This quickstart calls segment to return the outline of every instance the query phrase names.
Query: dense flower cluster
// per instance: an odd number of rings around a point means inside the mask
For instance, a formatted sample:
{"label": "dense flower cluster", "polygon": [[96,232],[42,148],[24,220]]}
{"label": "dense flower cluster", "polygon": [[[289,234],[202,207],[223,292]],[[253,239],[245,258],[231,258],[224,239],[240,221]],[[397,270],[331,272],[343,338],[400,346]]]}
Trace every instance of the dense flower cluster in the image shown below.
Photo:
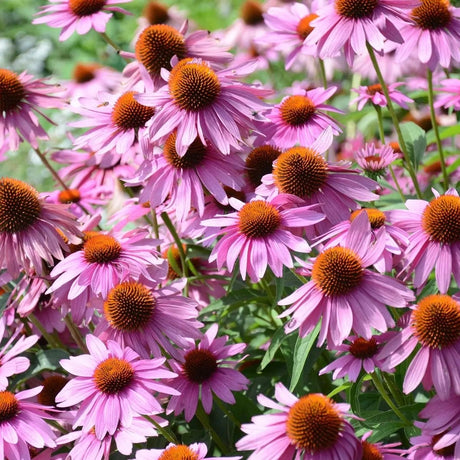
{"label": "dense flower cluster", "polygon": [[[30,147],[54,178],[56,188],[40,194],[26,177],[0,177],[0,460],[32,460],[133,458],[167,460],[235,459],[268,460],[327,460],[460,459],[460,225],[458,109],[460,105],[460,10],[446,0],[365,0],[243,1],[238,19],[226,29],[212,32],[201,30],[183,12],[155,1],[148,1],[129,43],[115,44],[105,31],[109,20],[130,22],[129,12],[117,6],[132,0],[51,0],[38,11],[33,22],[60,29],[59,41],[66,41],[76,32],[82,41],[92,29],[115,50],[122,65],[116,70],[99,63],[76,63],[72,81],[54,85],[42,78],[0,67],[0,161],[17,161],[18,150]],[[63,142],[49,143],[49,125],[60,127]],[[55,170],[48,157],[62,166]]]}

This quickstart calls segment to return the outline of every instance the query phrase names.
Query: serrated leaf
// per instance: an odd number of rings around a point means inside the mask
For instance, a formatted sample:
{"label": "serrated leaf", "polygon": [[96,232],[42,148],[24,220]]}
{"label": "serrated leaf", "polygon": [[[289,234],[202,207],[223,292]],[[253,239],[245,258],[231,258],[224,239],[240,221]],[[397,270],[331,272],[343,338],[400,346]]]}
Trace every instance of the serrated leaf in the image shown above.
{"label": "serrated leaf", "polygon": [[426,134],[424,130],[413,122],[407,122],[400,125],[402,134],[407,148],[410,160],[416,172],[425,152],[427,143]]}
{"label": "serrated leaf", "polygon": [[287,336],[284,330],[284,325],[275,331],[271,341],[270,345],[265,354],[260,365],[260,369],[263,370],[272,360],[280,346],[283,341]]}
{"label": "serrated leaf", "polygon": [[298,337],[294,350],[293,361],[293,367],[291,380],[290,385],[290,391],[293,391],[297,385],[304,369],[304,366],[310,352],[317,339],[320,329],[321,325],[322,324],[318,323],[314,330],[309,334],[303,338]]}

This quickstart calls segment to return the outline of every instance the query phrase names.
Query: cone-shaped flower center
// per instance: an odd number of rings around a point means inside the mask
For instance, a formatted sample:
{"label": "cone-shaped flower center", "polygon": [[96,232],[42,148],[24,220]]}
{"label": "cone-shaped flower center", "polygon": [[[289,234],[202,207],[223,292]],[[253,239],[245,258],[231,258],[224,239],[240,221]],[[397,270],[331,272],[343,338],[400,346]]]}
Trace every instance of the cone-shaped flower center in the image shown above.
{"label": "cone-shaped flower center", "polygon": [[135,331],[146,325],[150,319],[154,310],[156,304],[156,300],[148,288],[137,282],[124,282],[112,288],[108,295],[108,297],[104,304],[104,314],[110,325],[116,329],[123,331]]}
{"label": "cone-shaped flower center", "polygon": [[263,145],[255,148],[251,151],[245,161],[246,165],[247,174],[251,184],[255,187],[261,184],[261,180],[263,176],[272,172],[273,168],[272,163],[278,158],[281,153],[279,149],[269,145]]}
{"label": "cone-shaped flower center", "polygon": [[211,377],[217,369],[217,363],[215,355],[210,350],[204,349],[196,349],[190,351],[185,354],[185,362],[183,365],[183,369],[188,379],[189,380],[194,383],[199,384],[203,383]]}
{"label": "cone-shaped flower center", "polygon": [[318,15],[312,13],[302,18],[298,24],[296,30],[299,37],[303,40],[305,40],[313,30],[315,28],[310,25],[312,21],[318,17]]}
{"label": "cone-shaped flower center", "polygon": [[73,73],[73,79],[75,82],[80,84],[88,82],[94,79],[96,75],[95,76],[95,71],[101,67],[97,63],[91,64],[78,63],[74,68]]}
{"label": "cone-shaped flower center", "polygon": [[454,442],[451,444],[443,448],[435,450],[433,447],[441,438],[443,435],[444,437],[445,432],[439,434],[432,437],[432,440],[431,445],[436,456],[439,456],[443,458],[453,457],[454,456],[456,443]]}
{"label": "cone-shaped flower center", "polygon": [[199,460],[198,454],[194,452],[188,447],[184,445],[175,445],[177,446],[172,446],[166,449],[157,460]]}
{"label": "cone-shaped flower center", "polygon": [[28,184],[18,180],[9,178],[2,178],[0,181],[0,232],[15,233],[25,230],[35,223],[40,215],[41,207],[37,191]]}
{"label": "cone-shaped flower center", "polygon": [[134,376],[134,371],[130,363],[122,359],[112,357],[101,362],[97,367],[94,373],[93,377],[96,387],[102,392],[108,394],[116,394],[122,391],[127,386],[130,384]]}
{"label": "cone-shaped flower center", "polygon": [[85,242],[83,247],[85,260],[89,263],[99,263],[99,264],[112,262],[118,258],[122,249],[120,244],[113,236],[101,234],[97,234],[91,237]]}
{"label": "cone-shaped flower center", "polygon": [[357,254],[349,248],[339,247],[333,247],[326,250],[318,256],[313,266],[312,277],[319,289],[327,296],[338,296],[346,294],[350,292],[360,284],[363,274],[363,269],[361,260]]}
{"label": "cone-shaped flower center", "polygon": [[289,125],[294,126],[301,126],[308,122],[316,110],[315,105],[311,99],[305,96],[299,95],[293,95],[284,100],[280,107],[280,114],[283,121]]}
{"label": "cone-shaped flower center", "polygon": [[83,17],[84,16],[88,16],[96,13],[100,11],[106,4],[106,0],[69,0],[68,4],[70,9],[75,15]]}
{"label": "cone-shaped flower center", "polygon": [[18,414],[19,410],[19,404],[14,394],[8,391],[0,391],[0,423],[7,421],[13,418]]}
{"label": "cone-shaped flower center", "polygon": [[147,27],[140,35],[135,46],[135,53],[137,60],[139,60],[149,73],[158,76],[160,75],[161,68],[171,70],[171,59],[176,55],[180,60],[186,57],[187,51],[183,36],[174,28],[168,25],[162,24],[158,24]]}
{"label": "cone-shaped flower center", "polygon": [[146,4],[143,11],[143,15],[151,25],[163,24],[166,23],[169,18],[168,7],[162,3],[154,1],[151,1]]}
{"label": "cone-shaped flower center", "polygon": [[241,7],[240,16],[247,25],[253,26],[264,22],[262,5],[258,1],[252,0],[247,0]]}
{"label": "cone-shaped flower center", "polygon": [[349,350],[350,354],[351,354],[357,358],[362,359],[371,358],[376,354],[378,350],[378,346],[376,341],[373,337],[369,340],[359,337],[353,341],[353,342],[350,346]]}
{"label": "cone-shaped flower center", "polygon": [[257,200],[244,205],[239,212],[239,229],[243,234],[249,238],[259,238],[267,236],[271,234],[277,230],[281,224],[281,217],[278,210],[272,205],[261,200]]}
{"label": "cone-shaped flower center", "polygon": [[367,86],[367,93],[370,95],[374,95],[377,93],[382,93],[383,95],[383,90],[381,85],[379,84],[375,84]]}
{"label": "cone-shaped flower center", "polygon": [[360,19],[365,18],[371,16],[378,4],[380,0],[335,0],[335,7],[338,14],[346,18],[353,19]]}
{"label": "cone-shaped flower center", "polygon": [[142,105],[134,99],[134,95],[137,92],[129,91],[120,96],[113,107],[112,116],[112,120],[115,125],[123,130],[129,130],[144,127],[146,123],[155,113],[155,108]]}
{"label": "cone-shaped flower center", "polygon": [[172,70],[169,81],[169,86],[171,94],[175,102],[181,109],[194,112],[202,110],[212,104],[220,93],[221,87],[219,80],[215,72],[207,65],[203,63],[192,62],[188,59],[180,61]]}
{"label": "cone-shaped flower center", "polygon": [[442,170],[441,163],[439,160],[427,165],[426,164],[423,168],[424,172],[425,172],[429,174],[439,174]]}
{"label": "cone-shaped flower center", "polygon": [[422,218],[422,227],[432,240],[442,243],[447,244],[460,241],[460,197],[452,195],[443,195],[432,200],[424,210]]}
{"label": "cone-shaped flower center", "polygon": [[68,382],[68,379],[62,376],[58,375],[53,375],[48,377],[42,382],[43,388],[41,392],[37,395],[37,399],[40,404],[47,406],[56,406],[56,402],[55,400],[56,396]]}
{"label": "cone-shaped flower center", "polygon": [[333,402],[326,396],[319,394],[310,394],[301,398],[290,408],[287,421],[287,435],[292,441],[298,449],[305,450],[307,453],[314,454],[331,447],[335,444],[339,436],[343,421],[338,410],[334,406]]}
{"label": "cone-shaped flower center", "polygon": [[377,446],[366,441],[362,441],[362,445],[363,451],[362,456],[362,460],[383,460],[384,457]]}
{"label": "cone-shaped flower center", "polygon": [[412,18],[420,28],[427,30],[433,30],[442,29],[448,26],[451,20],[452,16],[450,9],[450,4],[448,0],[422,0],[421,5],[413,9],[411,13]]}
{"label": "cone-shaped flower center", "polygon": [[350,221],[352,221],[362,212],[366,212],[372,229],[377,229],[381,227],[385,224],[386,217],[384,213],[378,209],[372,208],[366,208],[353,211],[350,216]]}
{"label": "cone-shaped flower center", "polygon": [[274,178],[277,185],[281,192],[295,195],[301,197],[309,197],[319,190],[326,181],[328,168],[325,160],[320,154],[310,148],[300,147],[294,147],[281,154],[273,171]]}
{"label": "cone-shaped flower center", "polygon": [[59,202],[64,203],[76,203],[80,201],[81,197],[81,195],[78,189],[68,189],[61,191],[58,196],[58,198]]}
{"label": "cone-shaped flower center", "polygon": [[15,73],[7,69],[0,69],[0,116],[3,112],[7,112],[17,108],[26,93],[23,85]]}
{"label": "cone-shaped flower center", "polygon": [[167,140],[164,147],[163,154],[168,163],[177,169],[190,169],[199,165],[206,158],[207,148],[202,143],[198,136],[188,148],[184,156],[180,157],[177,152],[175,146],[177,137],[176,133],[172,133]]}
{"label": "cone-shaped flower center", "polygon": [[422,344],[431,348],[442,348],[451,346],[460,339],[460,304],[456,302],[453,298],[447,295],[432,295],[420,300],[417,307],[412,314],[412,324],[415,330],[414,334]]}

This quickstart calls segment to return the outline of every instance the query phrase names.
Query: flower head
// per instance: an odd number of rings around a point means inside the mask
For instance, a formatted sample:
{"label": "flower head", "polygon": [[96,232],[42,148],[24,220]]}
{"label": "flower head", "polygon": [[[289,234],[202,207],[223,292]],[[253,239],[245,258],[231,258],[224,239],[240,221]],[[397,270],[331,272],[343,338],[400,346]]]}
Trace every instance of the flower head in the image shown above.
{"label": "flower head", "polygon": [[65,41],[76,31],[79,35],[83,35],[93,29],[101,33],[105,32],[106,26],[112,15],[110,12],[118,12],[124,14],[129,14],[126,10],[112,5],[131,2],[130,0],[51,0],[52,4],[43,6],[37,16],[42,16],[34,19],[33,24],[47,24],[51,27],[56,28],[62,28],[59,38],[60,41]]}
{"label": "flower head", "polygon": [[[357,103],[357,107],[359,111],[363,109],[366,103],[369,101],[376,105],[383,107],[387,107],[387,101],[381,86],[379,83],[367,86],[360,86],[359,89],[351,89],[357,93],[358,93],[358,97],[350,102],[350,104]],[[395,88],[399,87],[405,83],[393,83],[388,85],[388,90],[391,101],[406,109],[408,109],[407,103],[414,102],[414,101]]]}
{"label": "flower head", "polygon": [[456,111],[460,110],[460,79],[449,78],[451,79],[445,79],[441,81],[441,87],[436,89],[442,94],[438,94],[436,99],[435,106],[437,108],[443,107],[447,109],[451,107]]}
{"label": "flower head", "polygon": [[281,194],[271,200],[256,199],[246,204],[231,198],[230,203],[239,211],[202,221],[202,226],[223,227],[217,234],[224,234],[213,249],[210,258],[210,262],[216,260],[219,269],[226,263],[228,270],[232,271],[236,260],[239,256],[239,267],[242,278],[246,278],[247,273],[254,283],[262,278],[268,265],[277,277],[282,276],[283,266],[294,267],[290,251],[307,252],[311,250],[307,242],[302,238],[293,234],[294,228],[311,226],[323,220],[324,216],[318,211],[316,206],[307,206],[297,207],[301,201],[292,196]]}
{"label": "flower head", "polygon": [[255,460],[261,458],[268,460],[302,458],[306,460],[313,460],[317,458],[324,460],[354,460],[361,457],[362,449],[360,441],[356,438],[352,426],[344,417],[352,415],[348,412],[349,405],[335,402],[323,394],[308,394],[300,398],[295,397],[280,382],[275,385],[275,402],[262,395],[257,396],[258,402],[265,407],[276,410],[277,412],[252,417],[252,424],[243,424],[241,430],[248,434],[236,443],[237,450],[250,450],[255,451],[249,456],[249,460]]}
{"label": "flower head", "polygon": [[284,317],[292,314],[292,319],[284,326],[287,333],[299,328],[299,335],[303,337],[312,331],[322,316],[321,329],[318,341],[321,345],[327,337],[329,346],[339,346],[352,330],[358,335],[368,340],[372,337],[374,329],[384,332],[395,325],[386,305],[401,308],[405,307],[407,302],[414,299],[413,293],[401,283],[390,277],[372,271],[367,268],[380,257],[384,243],[383,239],[377,238],[379,244],[371,244],[372,236],[370,224],[364,212],[353,221],[342,247],[336,246],[325,249],[315,258],[304,264],[307,273],[311,275],[311,280],[280,301],[279,305],[292,305],[279,316]]}
{"label": "flower head", "polygon": [[380,147],[376,147],[375,143],[367,143],[363,148],[358,150],[355,154],[355,159],[358,164],[365,172],[369,177],[376,178],[385,175],[388,166],[394,161],[399,158],[398,154],[394,151],[392,147],[385,145]]}
{"label": "flower head", "polygon": [[71,407],[80,403],[75,418],[74,427],[82,426],[85,433],[94,428],[96,437],[101,440],[108,434],[113,436],[120,423],[126,427],[130,426],[135,416],[144,415],[149,415],[162,412],[161,406],[153,395],[154,391],[169,394],[177,394],[176,390],[156,380],[171,378],[177,376],[162,366],[164,358],[143,360],[129,347],[121,348],[116,342],[110,341],[105,344],[93,335],[88,335],[85,340],[90,354],[83,354],[60,361],[61,366],[76,377],[70,380],[55,398],[59,407]]}
{"label": "flower head", "polygon": [[207,446],[203,443],[193,443],[188,446],[183,444],[173,445],[175,444],[170,444],[164,449],[150,449],[152,450],[143,449],[136,452],[135,460],[187,460],[216,460],[220,459],[227,460],[238,460],[242,457],[207,457]]}
{"label": "flower head", "polygon": [[176,150],[179,156],[183,157],[197,136],[205,146],[209,140],[222,154],[229,154],[232,147],[238,150],[243,139],[254,126],[255,114],[264,109],[265,105],[260,98],[269,93],[265,90],[235,81],[239,77],[252,72],[252,65],[215,71],[208,62],[197,59],[187,59],[180,60],[170,71],[163,70],[163,74],[169,82],[155,93],[140,94],[135,98],[142,104],[160,108],[149,124],[151,141],[153,142],[169,135],[177,129],[176,138]]}
{"label": "flower head", "polygon": [[173,380],[170,384],[181,394],[172,396],[168,405],[167,412],[174,412],[175,416],[184,411],[186,421],[190,421],[195,414],[200,399],[206,413],[210,413],[212,409],[213,394],[223,401],[233,405],[235,401],[232,391],[241,391],[246,389],[249,382],[240,372],[234,369],[236,362],[227,359],[242,352],[246,346],[245,344],[226,345],[227,336],[216,338],[218,330],[217,324],[213,324],[204,335],[198,345],[191,344],[182,350],[176,362],[172,362],[173,369],[179,374],[178,378]]}
{"label": "flower head", "polygon": [[394,367],[406,359],[417,347],[418,349],[409,366],[404,380],[403,389],[405,393],[410,393],[422,382],[425,389],[429,390],[433,385],[441,399],[446,400],[453,394],[460,395],[460,364],[457,358],[460,352],[460,304],[454,299],[447,295],[431,295],[420,300],[417,306],[413,308],[409,325],[387,343],[379,354],[378,359],[385,360],[383,368]]}
{"label": "flower head", "polygon": [[67,206],[62,204],[51,204],[46,202],[33,187],[26,183],[12,178],[0,178],[0,268],[6,268],[14,277],[23,269],[33,268],[39,274],[45,274],[43,263],[47,262],[51,267],[54,263],[53,258],[59,260],[64,258],[64,252],[69,249],[64,240],[63,235],[71,242],[77,242],[80,234],[76,224],[75,217],[67,211]]}
{"label": "flower head", "polygon": [[40,114],[49,122],[53,123],[50,119],[43,115],[41,108],[58,108],[64,105],[63,100],[51,95],[58,91],[58,87],[44,83],[44,79],[37,79],[25,72],[18,75],[8,69],[0,68],[0,150],[7,144],[10,150],[17,150],[20,142],[24,140],[28,142],[34,147],[38,147],[37,139],[49,139],[46,133],[39,123],[36,114]]}

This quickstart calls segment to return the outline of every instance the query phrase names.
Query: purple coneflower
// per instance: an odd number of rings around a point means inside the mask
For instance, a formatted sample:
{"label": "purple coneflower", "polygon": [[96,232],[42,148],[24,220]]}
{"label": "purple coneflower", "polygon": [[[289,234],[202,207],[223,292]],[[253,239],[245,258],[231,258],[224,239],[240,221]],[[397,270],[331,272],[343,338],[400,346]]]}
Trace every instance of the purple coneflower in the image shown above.
{"label": "purple coneflower", "polygon": [[332,87],[326,90],[322,88],[317,88],[307,91],[295,91],[295,94],[286,97],[267,114],[267,118],[271,120],[272,124],[267,127],[264,132],[271,142],[277,146],[283,148],[289,148],[299,144],[302,146],[309,146],[314,143],[321,134],[329,127],[334,135],[340,134],[341,130],[336,121],[323,112],[327,111],[339,113],[343,113],[342,111],[324,103],[328,99],[335,93],[338,87]]}
{"label": "purple coneflower", "polygon": [[353,382],[357,381],[362,369],[369,374],[374,372],[375,368],[380,368],[383,361],[378,359],[377,355],[386,334],[374,335],[368,340],[361,337],[352,336],[346,339],[350,344],[344,344],[334,347],[340,357],[319,371],[319,375],[334,371],[332,378],[334,380],[348,376],[349,381]]}
{"label": "purple coneflower", "polygon": [[402,27],[400,31],[404,41],[396,50],[396,61],[405,62],[413,53],[417,54],[419,60],[433,72],[439,64],[445,68],[449,68],[452,60],[460,63],[460,50],[459,46],[460,34],[460,8],[453,7],[448,0],[421,0],[409,14],[413,22]]}
{"label": "purple coneflower", "polygon": [[175,444],[170,444],[164,449],[153,449],[149,450],[143,449],[136,452],[135,460],[216,460],[220,459],[225,460],[238,460],[242,457],[206,457],[207,451],[208,450],[206,444],[202,443],[193,443],[188,446],[183,444],[173,445]]}
{"label": "purple coneflower", "polygon": [[423,286],[434,267],[436,280],[440,293],[445,294],[449,287],[452,273],[457,283],[460,283],[460,198],[456,189],[450,188],[444,195],[440,195],[436,190],[432,189],[435,196],[430,202],[412,199],[406,201],[407,210],[394,210],[387,213],[390,222],[409,232],[409,245],[404,253],[406,262],[404,268],[408,274],[415,272],[413,283],[415,289]]}
{"label": "purple coneflower", "polygon": [[148,158],[140,167],[136,177],[130,180],[129,184],[137,183],[145,185],[139,197],[140,201],[149,201],[151,208],[154,209],[166,201],[166,209],[174,210],[178,220],[183,221],[189,214],[192,209],[196,209],[200,217],[204,211],[205,193],[211,195],[222,205],[228,205],[228,198],[223,186],[227,186],[238,191],[245,184],[242,175],[244,164],[237,154],[225,156],[213,147],[211,143],[204,145],[198,137],[194,141],[187,149],[185,155],[179,156],[176,150],[176,133],[172,133],[167,139],[163,148],[158,150],[154,148],[153,155],[148,152],[144,152]]}
{"label": "purple coneflower", "polygon": [[33,24],[47,24],[51,27],[56,28],[62,28],[59,38],[60,41],[65,41],[76,31],[79,35],[83,35],[89,32],[92,28],[101,33],[105,32],[106,26],[112,15],[110,12],[116,12],[124,14],[130,14],[126,10],[112,5],[129,2],[132,0],[49,0],[53,4],[42,6],[37,16],[43,16],[34,19]]}
{"label": "purple coneflower", "polygon": [[62,260],[68,247],[62,235],[70,242],[78,242],[80,234],[76,224],[75,217],[67,210],[68,206],[61,204],[50,204],[45,201],[43,195],[39,195],[37,191],[27,183],[11,178],[0,178],[0,268],[5,268],[12,276],[16,276],[24,269],[33,268],[38,274],[45,274],[44,261],[51,266],[55,263],[54,259]]}
{"label": "purple coneflower", "polygon": [[460,304],[454,299],[447,295],[431,295],[420,300],[412,312],[409,325],[387,343],[377,357],[385,361],[384,368],[388,367],[393,368],[403,361],[418,347],[418,349],[407,370],[402,390],[406,393],[410,393],[422,382],[425,389],[429,390],[434,387],[441,399],[446,400],[453,394],[460,395],[460,363],[458,359],[460,352]]}
{"label": "purple coneflower", "polygon": [[292,305],[279,316],[284,317],[292,314],[292,318],[285,326],[286,334],[298,328],[300,336],[304,337],[313,330],[322,316],[321,329],[318,341],[319,345],[323,344],[327,336],[329,346],[339,346],[352,330],[358,335],[368,340],[373,336],[373,329],[383,332],[394,325],[394,321],[385,305],[403,309],[408,302],[414,299],[413,293],[401,283],[390,277],[367,269],[380,257],[384,243],[384,239],[376,237],[377,244],[371,244],[372,238],[371,227],[365,213],[361,213],[353,222],[342,246],[327,248],[315,258],[303,264],[306,269],[305,274],[311,274],[311,280],[280,301],[279,305]]}
{"label": "purple coneflower", "polygon": [[226,215],[218,215],[211,219],[204,220],[201,225],[215,227],[223,227],[221,231],[216,231],[213,237],[224,234],[213,249],[209,261],[216,260],[219,269],[226,263],[228,271],[232,271],[236,260],[239,256],[239,270],[243,279],[248,275],[253,282],[260,280],[269,266],[277,277],[282,277],[283,266],[293,268],[292,251],[308,253],[311,249],[305,239],[293,234],[295,228],[304,228],[314,225],[324,219],[324,215],[317,211],[318,206],[308,206],[296,207],[304,203],[296,197],[285,194],[281,194],[270,200],[256,198],[247,204],[231,198],[230,202],[237,211]]}
{"label": "purple coneflower", "polygon": [[253,70],[251,63],[241,66],[218,71],[214,71],[208,62],[197,59],[186,59],[180,61],[169,71],[163,70],[162,74],[168,83],[156,92],[137,95],[136,99],[142,104],[158,108],[157,112],[149,124],[151,142],[167,137],[176,130],[176,150],[179,156],[183,156],[198,136],[205,146],[209,140],[222,154],[229,154],[231,147],[239,150],[244,138],[254,126],[255,114],[267,108],[260,98],[270,94],[267,90],[239,82],[237,79],[250,74]]}
{"label": "purple coneflower", "polygon": [[213,394],[222,401],[233,405],[236,401],[231,391],[241,391],[247,389],[249,380],[233,367],[238,363],[227,358],[240,353],[245,349],[246,344],[242,343],[231,345],[226,345],[228,337],[224,336],[217,338],[218,326],[214,323],[205,333],[198,345],[190,344],[181,351],[177,361],[171,361],[173,370],[179,374],[177,378],[170,382],[171,386],[177,390],[179,394],[171,397],[166,412],[174,412],[175,416],[184,411],[185,421],[190,421],[196,413],[198,401],[201,400],[205,413],[210,413],[213,405]]}
{"label": "purple coneflower", "polygon": [[94,332],[98,337],[105,341],[109,339],[117,342],[123,347],[128,346],[143,357],[147,358],[152,354],[156,357],[162,357],[162,349],[166,350],[170,355],[176,356],[177,352],[172,344],[178,347],[186,347],[191,338],[198,338],[201,334],[199,329],[203,324],[196,320],[198,312],[196,303],[184,296],[172,286],[157,288],[150,284],[134,281],[127,281],[116,285],[112,288],[105,299],[102,317]]}
{"label": "purple coneflower", "polygon": [[352,66],[355,54],[360,55],[366,53],[366,43],[369,43],[371,47],[377,51],[383,51],[386,39],[399,43],[403,41],[398,29],[403,22],[408,20],[407,15],[402,9],[406,9],[416,6],[419,2],[415,0],[334,0],[316,11],[318,18],[312,22],[313,30],[306,39],[306,45],[317,45],[319,58],[336,57],[343,46],[348,65]]}
{"label": "purple coneflower", "polygon": [[120,424],[126,427],[130,426],[135,416],[144,415],[150,415],[162,412],[161,405],[153,395],[154,391],[167,394],[177,394],[176,390],[156,380],[176,377],[175,373],[168,371],[163,365],[165,358],[153,359],[140,359],[139,355],[128,347],[121,348],[116,342],[110,341],[105,344],[94,336],[89,334],[86,338],[86,343],[89,353],[71,357],[60,361],[61,366],[76,377],[69,381],[56,397],[57,407],[71,407],[80,403],[76,413],[73,427],[82,426],[85,433],[94,428],[96,437],[101,440],[108,434],[113,435]]}
{"label": "purple coneflower", "polygon": [[302,458],[306,460],[354,460],[361,458],[362,452],[361,442],[357,439],[351,424],[344,418],[352,415],[348,412],[350,405],[335,402],[323,394],[307,394],[299,399],[287,390],[282,383],[277,383],[275,387],[275,402],[261,394],[256,398],[262,406],[279,411],[253,417],[251,424],[243,424],[241,428],[247,435],[237,442],[236,446],[238,450],[251,450],[255,452],[249,456],[249,460],[263,459],[268,460],[289,460]]}
{"label": "purple coneflower", "polygon": [[407,454],[407,450],[403,449],[395,449],[395,447],[400,445],[400,443],[394,443],[385,445],[380,442],[372,443],[368,441],[369,437],[372,435],[372,431],[364,434],[361,440],[363,451],[362,460],[397,460],[402,458],[401,455]]}
{"label": "purple coneflower", "polygon": [[[387,107],[387,101],[381,86],[379,83],[367,86],[361,86],[357,89],[351,89],[358,94],[358,97],[349,102],[352,104],[357,103],[358,112],[362,110],[367,102],[369,101],[376,105],[383,107]],[[414,101],[396,89],[396,88],[405,84],[401,82],[397,82],[388,85],[389,94],[391,101],[406,109],[410,108],[406,104]]]}
{"label": "purple coneflower", "polygon": [[438,94],[435,104],[434,104],[436,108],[443,107],[447,109],[452,107],[454,111],[460,111],[460,79],[451,78],[449,79],[445,79],[440,82],[442,86],[436,89],[442,94]]}
{"label": "purple coneflower", "polygon": [[59,108],[64,106],[64,101],[50,94],[59,90],[56,86],[45,84],[43,79],[36,79],[24,71],[19,75],[7,69],[0,68],[0,149],[7,144],[10,150],[17,150],[20,142],[24,140],[30,143],[34,149],[38,147],[37,139],[49,139],[46,133],[40,125],[36,114],[43,116],[48,122],[54,123],[40,111],[44,108]]}
{"label": "purple coneflower", "polygon": [[399,156],[390,145],[385,145],[378,148],[375,143],[366,143],[364,147],[353,153],[356,161],[366,174],[374,179],[385,175],[388,167],[392,162],[399,158]]}
{"label": "purple coneflower", "polygon": [[47,407],[36,403],[27,401],[27,399],[34,397],[42,391],[42,387],[37,387],[13,394],[11,391],[0,391],[0,458],[4,459],[27,460],[31,460],[29,447],[42,448],[45,446],[56,448],[55,436],[50,426],[45,422],[44,418],[50,418],[46,412]]}

